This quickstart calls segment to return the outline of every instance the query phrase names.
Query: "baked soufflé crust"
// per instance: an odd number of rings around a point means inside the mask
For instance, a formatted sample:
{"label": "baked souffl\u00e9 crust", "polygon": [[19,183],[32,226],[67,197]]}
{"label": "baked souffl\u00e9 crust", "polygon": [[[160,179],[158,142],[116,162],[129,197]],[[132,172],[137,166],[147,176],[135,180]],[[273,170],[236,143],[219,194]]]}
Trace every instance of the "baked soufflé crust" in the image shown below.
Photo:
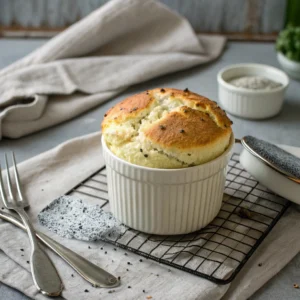
{"label": "baked souffl\u00e9 crust", "polygon": [[154,168],[164,169],[189,167],[202,164],[212,160],[222,154],[229,145],[232,132],[231,121],[217,103],[188,90],[180,90],[168,88],[158,88],[131,96],[110,109],[105,115],[102,124],[102,132],[108,148],[118,157],[133,164]]}

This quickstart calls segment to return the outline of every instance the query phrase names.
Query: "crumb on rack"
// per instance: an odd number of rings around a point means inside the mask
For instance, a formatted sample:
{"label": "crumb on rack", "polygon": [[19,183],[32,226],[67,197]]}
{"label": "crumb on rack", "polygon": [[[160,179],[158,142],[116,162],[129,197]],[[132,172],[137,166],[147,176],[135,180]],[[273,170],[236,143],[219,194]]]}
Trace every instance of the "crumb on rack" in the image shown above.
{"label": "crumb on rack", "polygon": [[240,218],[244,218],[251,219],[252,218],[253,214],[249,209],[245,208],[240,208],[237,212],[238,216],[242,217]]}

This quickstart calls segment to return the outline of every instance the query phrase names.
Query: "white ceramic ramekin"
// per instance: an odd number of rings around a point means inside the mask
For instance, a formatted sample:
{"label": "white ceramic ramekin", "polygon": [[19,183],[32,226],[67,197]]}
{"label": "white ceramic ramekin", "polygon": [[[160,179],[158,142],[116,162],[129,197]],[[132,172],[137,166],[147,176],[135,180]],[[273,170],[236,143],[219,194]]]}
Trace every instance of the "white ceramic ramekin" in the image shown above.
{"label": "white ceramic ramekin", "polygon": [[171,235],[189,233],[200,229],[212,221],[219,211],[221,207],[226,177],[226,168],[230,157],[230,153],[235,140],[232,135],[229,147],[222,155],[211,161],[202,165],[187,168],[177,169],[157,169],[144,167],[132,164],[121,159],[114,155],[107,147],[103,137],[102,140],[103,151],[107,172],[108,192],[111,210],[115,217],[128,226],[140,231],[154,234],[165,235]]}
{"label": "white ceramic ramekin", "polygon": [[[220,105],[230,114],[244,118],[255,119],[263,119],[271,117],[279,113],[282,107],[284,97],[284,93],[289,83],[288,76],[282,71],[270,66],[259,64],[239,64],[235,65],[232,65],[221,70],[218,74],[217,78],[219,86],[219,97]],[[227,82],[234,78],[241,77],[243,76],[261,76],[281,83],[283,85],[273,90],[252,90],[233,86]]]}
{"label": "white ceramic ramekin", "polygon": [[285,56],[282,53],[278,52],[277,55],[278,62],[280,63],[282,67],[287,73],[289,75],[293,78],[299,80],[300,80],[300,63],[298,62],[293,61],[289,59]]}

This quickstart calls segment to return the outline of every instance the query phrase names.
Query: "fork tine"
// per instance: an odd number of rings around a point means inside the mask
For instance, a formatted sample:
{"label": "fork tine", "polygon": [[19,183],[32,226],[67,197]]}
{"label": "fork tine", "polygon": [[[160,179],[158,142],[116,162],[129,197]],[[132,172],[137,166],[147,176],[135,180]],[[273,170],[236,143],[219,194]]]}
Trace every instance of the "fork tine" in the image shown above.
{"label": "fork tine", "polygon": [[16,163],[14,152],[11,153],[13,162],[13,166],[15,177],[16,184],[19,196],[21,201],[23,201],[22,191],[21,189],[19,176],[17,168]]}
{"label": "fork tine", "polygon": [[7,156],[5,152],[5,158],[6,170],[7,180],[8,192],[11,199],[13,199],[11,180],[10,176],[9,167],[7,159]]}
{"label": "fork tine", "polygon": [[1,163],[0,166],[0,192],[2,199],[3,202],[6,207],[8,205],[5,192],[3,183],[2,174]]}

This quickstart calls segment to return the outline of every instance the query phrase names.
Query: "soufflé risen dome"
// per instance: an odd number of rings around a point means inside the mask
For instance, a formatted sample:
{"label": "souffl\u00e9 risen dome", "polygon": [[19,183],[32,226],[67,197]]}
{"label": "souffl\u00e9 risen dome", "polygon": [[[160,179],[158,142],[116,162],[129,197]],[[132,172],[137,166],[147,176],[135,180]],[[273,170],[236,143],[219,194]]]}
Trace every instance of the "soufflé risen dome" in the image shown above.
{"label": "souffl\u00e9 risen dome", "polygon": [[186,90],[182,90],[163,88],[159,88],[131,96],[110,109],[105,115],[102,124],[102,133],[107,146],[118,157],[133,164],[154,168],[167,169],[188,167],[202,164],[212,160],[222,154],[229,145],[232,132],[231,121],[226,114],[216,103],[204,97]]}

